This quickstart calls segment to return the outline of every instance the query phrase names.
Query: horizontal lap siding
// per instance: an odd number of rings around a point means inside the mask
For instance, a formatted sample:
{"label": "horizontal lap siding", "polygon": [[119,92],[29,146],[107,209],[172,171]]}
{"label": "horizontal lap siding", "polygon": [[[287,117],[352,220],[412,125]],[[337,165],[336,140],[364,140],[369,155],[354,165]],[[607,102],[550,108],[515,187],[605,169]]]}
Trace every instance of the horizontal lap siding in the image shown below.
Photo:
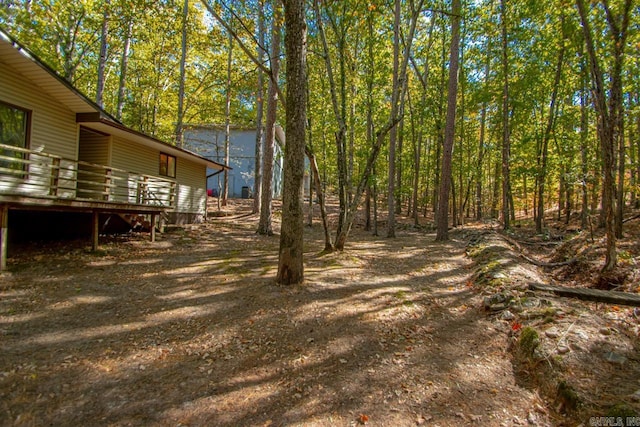
{"label": "horizontal lap siding", "polygon": [[[99,135],[82,129],[80,131],[79,156],[79,160],[85,162],[97,165],[109,165],[109,148],[110,136]],[[110,191],[104,184],[106,183],[106,172],[105,168],[80,164],[78,176],[78,197],[103,199],[108,200],[107,195],[102,193]],[[96,183],[84,182],[91,181]]]}
{"label": "horizontal lap siding", "polygon": [[159,176],[159,151],[128,141],[119,137],[113,137],[112,151],[111,156],[111,165],[112,167],[135,172],[147,175]]}
{"label": "horizontal lap siding", "polygon": [[[206,210],[206,167],[182,158],[177,158],[176,171],[176,212],[183,213],[193,213],[204,215]],[[117,168],[153,176],[159,176],[159,159],[160,151],[136,144],[114,136],[111,157],[112,161],[111,166]]]}
{"label": "horizontal lap siding", "polygon": [[81,130],[80,135],[80,139],[79,160],[100,165],[109,165],[109,145],[110,137],[96,134],[91,132]]}
{"label": "horizontal lap siding", "polygon": [[[155,176],[159,176],[159,153],[155,150],[132,142],[119,137],[114,136],[112,140],[111,161],[110,166],[129,172],[140,174]],[[115,171],[114,175],[119,187],[118,193],[114,196],[114,200],[119,202],[138,203],[138,190],[136,182],[137,177],[124,174],[119,171]]]}
{"label": "horizontal lap siding", "polygon": [[177,201],[176,211],[182,213],[195,213],[204,215],[206,210],[206,166],[195,164],[184,159],[178,158],[176,172],[178,184],[176,193]]}
{"label": "horizontal lap siding", "polygon": [[74,160],[77,160],[77,148],[78,128],[75,118],[75,113],[69,110],[61,104],[50,97],[32,83],[22,80],[14,69],[0,61],[0,100],[31,111],[31,131],[30,148]]}

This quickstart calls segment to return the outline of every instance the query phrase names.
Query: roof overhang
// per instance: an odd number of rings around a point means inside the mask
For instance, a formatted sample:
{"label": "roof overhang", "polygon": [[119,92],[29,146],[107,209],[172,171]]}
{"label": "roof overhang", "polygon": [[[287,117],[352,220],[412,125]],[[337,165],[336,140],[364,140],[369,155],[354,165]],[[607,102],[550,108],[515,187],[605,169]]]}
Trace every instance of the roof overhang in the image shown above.
{"label": "roof overhang", "polygon": [[15,69],[23,79],[33,82],[41,91],[57,101],[73,112],[100,112],[112,120],[118,121],[108,114],[54,70],[47,65],[33,53],[5,32],[0,27],[0,60]]}
{"label": "roof overhang", "polygon": [[184,158],[198,164],[204,165],[212,169],[222,170],[231,168],[227,166],[202,157],[192,152],[169,144],[140,132],[136,131],[116,122],[114,122],[104,117],[99,113],[81,113],[76,115],[76,122],[84,127],[101,133],[120,137],[137,143],[144,146],[161,151],[179,158]]}

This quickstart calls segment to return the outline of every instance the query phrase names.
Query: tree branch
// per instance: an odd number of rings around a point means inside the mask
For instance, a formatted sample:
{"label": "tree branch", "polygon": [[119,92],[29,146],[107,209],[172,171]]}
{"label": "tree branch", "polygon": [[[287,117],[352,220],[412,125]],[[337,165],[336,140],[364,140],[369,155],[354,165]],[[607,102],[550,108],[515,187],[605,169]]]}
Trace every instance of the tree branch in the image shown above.
{"label": "tree branch", "polygon": [[238,43],[240,47],[254,64],[269,76],[269,78],[275,86],[280,99],[284,99],[284,96],[270,68],[261,63],[255,55],[238,36],[238,35],[224,19],[218,14],[210,4],[208,0],[201,0],[204,5],[212,15],[232,36]]}

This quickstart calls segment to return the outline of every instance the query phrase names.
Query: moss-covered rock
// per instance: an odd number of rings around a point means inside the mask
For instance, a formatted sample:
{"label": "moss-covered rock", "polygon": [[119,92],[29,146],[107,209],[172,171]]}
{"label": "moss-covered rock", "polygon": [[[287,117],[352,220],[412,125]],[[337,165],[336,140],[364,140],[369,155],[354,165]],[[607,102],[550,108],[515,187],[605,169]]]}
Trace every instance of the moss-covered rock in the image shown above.
{"label": "moss-covered rock", "polygon": [[536,349],[537,349],[540,344],[539,336],[536,330],[530,327],[526,327],[521,330],[520,336],[518,340],[518,348],[521,354],[527,357],[532,358]]}
{"label": "moss-covered rock", "polygon": [[570,411],[574,411],[579,408],[580,403],[580,399],[578,395],[572,386],[562,379],[558,384],[557,393],[557,401],[561,403],[561,408],[566,412]]}

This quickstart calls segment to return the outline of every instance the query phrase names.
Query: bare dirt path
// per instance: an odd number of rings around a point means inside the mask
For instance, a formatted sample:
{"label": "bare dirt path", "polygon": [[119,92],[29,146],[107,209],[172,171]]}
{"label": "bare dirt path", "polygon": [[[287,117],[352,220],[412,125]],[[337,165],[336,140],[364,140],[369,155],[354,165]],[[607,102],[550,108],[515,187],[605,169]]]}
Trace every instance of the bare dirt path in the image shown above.
{"label": "bare dirt path", "polygon": [[420,231],[401,230],[396,239],[374,238],[369,233],[354,231],[346,252],[320,255],[323,245],[321,228],[307,229],[306,284],[288,289],[274,284],[278,238],[255,235],[256,217],[239,215],[173,230],[152,243],[143,235],[107,240],[95,254],[83,244],[48,245],[19,251],[10,258],[10,272],[0,276],[0,425],[185,426],[323,426],[368,424],[373,426],[556,425],[541,399],[534,392],[518,384],[509,352],[509,323],[484,313],[481,295],[471,286],[472,261],[464,255],[469,238],[465,231],[454,232],[450,243],[434,243],[434,235]]}

